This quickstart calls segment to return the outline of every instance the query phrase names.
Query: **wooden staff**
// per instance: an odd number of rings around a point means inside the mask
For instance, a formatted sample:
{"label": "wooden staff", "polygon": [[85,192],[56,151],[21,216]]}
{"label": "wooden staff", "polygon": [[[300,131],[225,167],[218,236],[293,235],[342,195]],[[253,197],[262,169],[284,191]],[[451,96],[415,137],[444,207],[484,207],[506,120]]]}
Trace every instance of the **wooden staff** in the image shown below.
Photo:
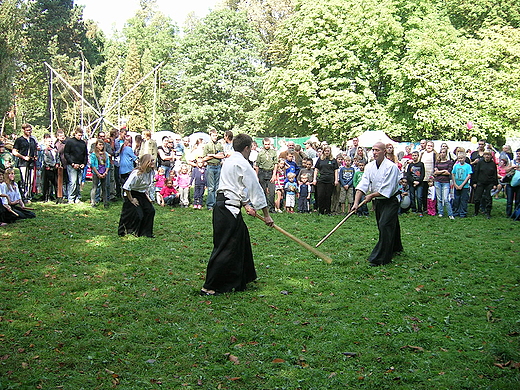
{"label": "wooden staff", "polygon": [[[278,226],[273,224],[273,228],[277,230],[303,247],[314,254],[315,255],[320,258],[328,264],[332,264],[332,260],[330,257],[319,251],[310,245],[284,230]],[[261,220],[265,222],[264,218],[258,214],[255,214],[256,217]]]}
{"label": "wooden staff", "polygon": [[326,235],[321,241],[316,244],[316,248],[318,247],[327,239],[352,215],[363,205],[367,203],[367,199],[365,198],[366,199],[359,204],[357,209],[350,212],[337,224],[335,228]]}
{"label": "wooden staff", "polygon": [[57,169],[57,176],[56,195],[58,199],[64,198],[63,197],[63,182],[64,168],[60,166]]}

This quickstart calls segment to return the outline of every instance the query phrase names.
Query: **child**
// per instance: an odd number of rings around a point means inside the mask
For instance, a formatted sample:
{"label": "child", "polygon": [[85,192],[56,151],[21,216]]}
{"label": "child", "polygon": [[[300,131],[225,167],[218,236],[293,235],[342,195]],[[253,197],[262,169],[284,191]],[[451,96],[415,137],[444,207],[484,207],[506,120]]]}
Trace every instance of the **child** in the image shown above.
{"label": "child", "polygon": [[497,187],[495,191],[492,191],[491,196],[494,196],[496,200],[497,199],[499,198],[499,195],[503,188],[505,188],[505,187],[507,183],[503,181],[503,179],[506,175],[508,171],[509,160],[506,158],[501,158],[498,163],[497,170],[498,178],[499,182]]}
{"label": "child", "polygon": [[295,183],[296,173],[291,172],[286,175],[288,180],[284,187],[286,195],[285,210],[289,213],[294,213],[295,200],[298,190],[298,186],[296,182]]}
{"label": "child", "polygon": [[180,200],[179,195],[177,191],[174,187],[173,180],[167,179],[164,187],[160,190],[158,202],[163,208],[166,204],[172,206],[179,204]]}
{"label": "child", "polygon": [[172,180],[173,184],[173,185],[176,189],[178,185],[177,180],[177,173],[176,171],[172,169],[169,173],[169,177],[168,178]]}
{"label": "child", "polygon": [[51,198],[53,193],[56,187],[56,171],[59,164],[58,163],[59,155],[57,151],[51,144],[51,138],[45,138],[44,141],[45,147],[42,168],[43,196],[43,202],[48,202]]}
{"label": "child", "polygon": [[436,214],[436,191],[435,189],[433,177],[430,177],[428,181],[428,185],[427,206],[427,211],[428,215],[433,216],[437,215]]}
{"label": "child", "polygon": [[288,152],[287,155],[286,161],[285,161],[287,165],[286,172],[286,177],[289,173],[293,173],[297,176],[299,173],[300,169],[298,165],[296,163],[294,159],[294,153],[292,152]]}
{"label": "child", "polygon": [[466,152],[459,152],[457,155],[457,162],[453,167],[451,174],[454,185],[453,216],[463,218],[467,217],[469,195],[470,191],[470,181],[472,173],[472,168],[470,164],[466,162]]}
{"label": "child", "polygon": [[299,187],[298,196],[298,211],[301,213],[310,213],[310,202],[312,190],[312,186],[309,182],[309,175],[305,174],[301,176],[301,183]]}
{"label": "child", "polygon": [[297,182],[302,185],[302,179],[303,175],[307,175],[308,177],[308,182],[310,182],[313,177],[314,173],[313,164],[313,160],[310,158],[305,158],[303,161],[303,167],[300,171],[297,177]]}
{"label": "child", "polygon": [[[356,188],[360,181],[364,172],[365,162],[363,161],[359,161],[358,159],[357,164],[358,170],[355,172],[353,180],[353,188]],[[369,214],[368,208],[366,204],[364,204],[358,209],[357,214],[359,216],[368,216]],[[365,197],[366,196],[362,196],[361,201],[363,201]]]}
{"label": "child", "polygon": [[189,168],[187,164],[182,164],[180,168],[177,180],[178,189],[180,197],[180,201],[181,207],[185,208],[189,206],[189,194],[191,177],[189,173]]}
{"label": "child", "polygon": [[409,187],[408,182],[406,177],[403,177],[400,181],[399,189],[400,193],[400,205],[398,213],[399,214],[407,213],[411,206],[411,202],[409,194]]}
{"label": "child", "polygon": [[275,166],[273,174],[275,179],[275,196],[276,194],[275,203],[275,211],[278,213],[282,213],[281,204],[283,200],[284,194],[284,188],[286,176],[286,170],[288,166],[284,158],[278,158],[278,164]]}
{"label": "child", "polygon": [[348,211],[351,208],[354,201],[354,194],[353,179],[356,172],[354,167],[352,167],[352,160],[348,155],[344,160],[344,166],[341,167],[339,171],[340,192],[339,199],[339,203],[341,206],[341,212],[345,214],[345,203],[348,202]]}
{"label": "child", "polygon": [[202,209],[203,201],[203,197],[206,185],[205,172],[204,162],[201,158],[197,158],[197,165],[193,168],[191,178],[190,185],[194,185],[194,196],[193,209]]}
{"label": "child", "polygon": [[156,174],[154,179],[155,181],[155,189],[157,201],[158,204],[160,204],[160,192],[164,186],[167,178],[165,176],[165,170],[163,167],[159,167]]}

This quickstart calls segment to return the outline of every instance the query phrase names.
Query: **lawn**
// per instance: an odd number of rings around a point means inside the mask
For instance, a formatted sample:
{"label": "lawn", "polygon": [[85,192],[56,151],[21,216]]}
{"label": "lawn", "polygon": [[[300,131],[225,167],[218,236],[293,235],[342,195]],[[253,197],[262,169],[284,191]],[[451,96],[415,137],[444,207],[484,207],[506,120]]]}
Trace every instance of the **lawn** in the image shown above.
{"label": "lawn", "polygon": [[[520,389],[520,342],[520,225],[504,218],[505,203],[497,200],[491,221],[478,217],[452,221],[435,217],[401,216],[401,226],[405,252],[386,267],[368,267],[366,259],[378,236],[373,216],[351,218],[319,248],[334,259],[330,266],[259,220],[245,216],[252,238],[258,279],[247,291],[209,298],[198,296],[212,244],[211,214],[205,210],[157,208],[154,239],[129,237],[119,238],[116,233],[121,203],[114,203],[109,210],[91,208],[88,204],[66,205],[34,203],[38,218],[1,228],[0,281],[2,298],[0,306],[0,389],[334,389],[351,388],[382,389]],[[276,224],[313,246],[341,220],[342,216],[283,214],[274,216]]]}

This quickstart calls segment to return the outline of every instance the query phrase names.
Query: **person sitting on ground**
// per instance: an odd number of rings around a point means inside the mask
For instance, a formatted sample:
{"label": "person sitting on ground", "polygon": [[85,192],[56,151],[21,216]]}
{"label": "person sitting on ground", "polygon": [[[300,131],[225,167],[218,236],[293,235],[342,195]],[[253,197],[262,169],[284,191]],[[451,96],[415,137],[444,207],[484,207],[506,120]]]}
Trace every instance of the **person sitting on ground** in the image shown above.
{"label": "person sitting on ground", "polygon": [[179,194],[175,188],[172,179],[167,179],[158,196],[158,204],[163,207],[166,205],[170,206],[174,206],[180,203],[180,198]]}
{"label": "person sitting on ground", "polygon": [[[5,170],[4,177],[4,183],[0,184],[0,194],[3,194],[2,201],[5,208],[13,214],[11,221],[22,219],[35,218],[36,216],[31,210],[27,209],[21,197],[19,188],[15,180],[15,172],[13,168],[9,168]],[[8,212],[5,217],[9,218],[11,217]]]}

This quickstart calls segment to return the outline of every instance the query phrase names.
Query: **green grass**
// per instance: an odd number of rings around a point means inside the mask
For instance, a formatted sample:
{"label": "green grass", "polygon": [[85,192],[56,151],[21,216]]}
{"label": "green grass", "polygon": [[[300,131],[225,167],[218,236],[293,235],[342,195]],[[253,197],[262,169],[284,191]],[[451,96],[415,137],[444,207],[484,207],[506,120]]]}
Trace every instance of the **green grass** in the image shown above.
{"label": "green grass", "polygon": [[[211,248],[212,232],[210,213],[204,210],[157,208],[154,239],[116,236],[121,202],[107,210],[90,208],[87,203],[79,205],[34,204],[38,219],[23,221],[1,229],[0,280],[0,389],[9,389],[273,389],[520,389],[519,370],[512,367],[520,361],[520,317],[519,304],[520,262],[519,225],[504,218],[504,201],[498,200],[490,221],[480,217],[454,220],[406,215],[400,218],[405,252],[386,267],[370,268],[365,261],[378,236],[374,218],[351,218],[319,248],[335,260],[330,266],[253,217],[245,217],[250,230],[259,280],[244,292],[208,298],[198,296]],[[274,215],[276,224],[313,246],[343,218],[313,215]]]}

